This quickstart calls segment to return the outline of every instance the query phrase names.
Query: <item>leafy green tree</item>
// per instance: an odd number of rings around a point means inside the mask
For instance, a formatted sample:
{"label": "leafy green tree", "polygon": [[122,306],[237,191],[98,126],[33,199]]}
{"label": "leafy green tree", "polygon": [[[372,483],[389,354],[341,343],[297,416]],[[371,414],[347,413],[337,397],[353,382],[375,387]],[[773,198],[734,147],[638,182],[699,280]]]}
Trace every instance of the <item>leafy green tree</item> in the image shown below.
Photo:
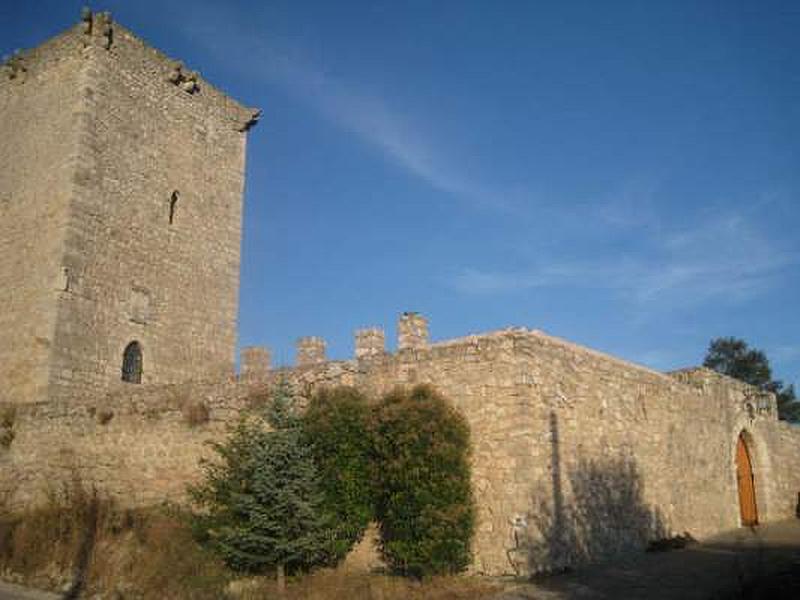
{"label": "leafy green tree", "polygon": [[196,509],[193,515],[194,529],[200,539],[217,551],[232,569],[260,574],[274,568],[281,590],[284,585],[284,572],[308,567],[322,560],[327,543],[327,534],[321,517],[323,501],[317,468],[298,419],[293,412],[290,392],[286,383],[282,381],[274,390],[261,418],[242,420],[225,442],[212,444],[218,460],[203,461],[204,480],[188,489]]}
{"label": "leafy green tree", "polygon": [[800,404],[797,400],[793,384],[786,386],[779,380],[773,380],[771,368],[765,353],[759,350],[750,348],[744,340],[732,337],[714,338],[710,343],[703,365],[718,372],[740,380],[766,391],[775,393],[777,401],[778,414],[780,419],[794,422],[800,422]]}
{"label": "leafy green tree", "polygon": [[428,575],[455,573],[467,567],[471,559],[471,543],[474,527],[474,513],[470,471],[470,431],[465,418],[430,386],[417,386],[409,392],[398,389],[384,397],[375,410],[374,437],[376,480],[376,512],[380,527],[382,553],[386,561],[396,572],[420,578]]}
{"label": "leafy green tree", "polygon": [[743,340],[731,337],[724,337],[711,340],[704,362],[703,366],[763,389],[772,381],[772,374],[768,359],[762,351],[749,348],[748,344]]}
{"label": "leafy green tree", "polygon": [[371,480],[371,460],[372,446],[369,431],[369,419],[370,411],[366,398],[354,388],[342,386],[331,389],[323,389],[313,397],[303,417],[303,426],[321,475],[321,486],[325,498],[324,517],[330,536],[330,545],[327,550],[329,563],[334,564],[344,558],[353,546],[362,536],[370,521],[374,518],[373,501],[373,488]]}

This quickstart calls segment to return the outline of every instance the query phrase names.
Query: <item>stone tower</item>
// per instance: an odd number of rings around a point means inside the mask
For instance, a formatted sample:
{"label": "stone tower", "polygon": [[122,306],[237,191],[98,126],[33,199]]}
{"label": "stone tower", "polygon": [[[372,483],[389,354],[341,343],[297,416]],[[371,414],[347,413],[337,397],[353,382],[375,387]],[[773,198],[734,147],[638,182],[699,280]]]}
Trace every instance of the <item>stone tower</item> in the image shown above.
{"label": "stone tower", "polygon": [[233,373],[238,302],[240,239],[246,132],[257,120],[258,112],[236,103],[181,64],[161,54],[104,14],[84,13],[79,24],[35,49],[10,58],[0,71],[0,401],[27,402],[100,394],[119,382],[167,383],[191,379],[207,379]]}

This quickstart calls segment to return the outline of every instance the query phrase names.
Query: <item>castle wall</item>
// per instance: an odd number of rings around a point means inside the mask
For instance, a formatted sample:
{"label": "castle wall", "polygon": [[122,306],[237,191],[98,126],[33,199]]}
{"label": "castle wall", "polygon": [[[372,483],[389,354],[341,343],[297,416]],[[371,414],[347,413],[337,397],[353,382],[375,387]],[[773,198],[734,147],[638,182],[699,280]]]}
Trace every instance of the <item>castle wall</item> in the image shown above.
{"label": "castle wall", "polygon": [[[256,117],[189,70],[157,52],[106,16],[88,14],[81,24],[0,69],[0,402],[0,501],[15,509],[40,504],[51,490],[78,480],[133,507],[185,499],[186,485],[200,477],[199,460],[210,455],[208,441],[224,439],[229,427],[260,401],[277,378],[288,378],[301,402],[322,385],[353,385],[375,399],[397,385],[432,384],[454,403],[470,422],[473,444],[472,467],[477,518],[474,570],[486,573],[522,573],[592,561],[644,546],[649,540],[687,531],[698,538],[740,525],[735,454],[740,434],[746,442],[753,462],[757,506],[762,522],[794,516],[800,497],[800,429],[777,421],[774,397],[701,368],[665,375],[537,332],[515,329],[431,344],[424,316],[404,312],[398,326],[398,353],[387,354],[381,329],[359,331],[354,361],[327,361],[322,338],[300,339],[297,367],[270,371],[267,351],[252,347],[243,354],[243,377],[233,378],[246,131]],[[143,348],[142,386],[120,382],[123,350],[134,339]]]}
{"label": "castle wall", "polygon": [[63,259],[69,202],[75,183],[77,139],[76,115],[81,111],[82,99],[79,88],[82,64],[80,46],[70,34],[52,39],[36,50],[20,57],[16,66],[9,64],[0,70],[0,307],[0,401],[20,403],[41,400],[46,396],[50,357],[54,344],[54,328],[57,298],[66,292],[67,281]]}
{"label": "castle wall", "polygon": [[123,350],[131,341],[138,341],[143,351],[143,383],[212,379],[233,373],[236,335],[241,218],[246,127],[252,114],[185,69],[176,72],[176,63],[145,44],[124,28],[114,24],[109,38],[104,37],[96,16],[92,34],[76,33],[87,45],[83,53],[85,75],[80,87],[85,107],[78,121],[80,157],[66,240],[66,263],[75,280],[71,292],[58,298],[50,398],[69,398],[75,389],[88,394],[104,391],[109,383],[120,379]]}
{"label": "castle wall", "polygon": [[[510,330],[344,361],[335,361],[270,372],[269,380],[287,376],[301,398],[323,385],[352,384],[374,397],[400,384],[432,383],[464,412],[472,427],[474,488],[478,521],[474,543],[476,571],[497,574],[538,570],[606,558],[618,552],[643,548],[647,540],[686,531],[698,538],[739,526],[734,456],[737,438],[744,431],[753,455],[759,512],[763,521],[793,516],[800,486],[800,432],[776,419],[774,397],[701,369],[667,376],[536,332]],[[95,401],[78,398],[20,409],[14,429],[17,435],[8,450],[0,451],[0,486],[15,503],[35,503],[45,487],[75,474],[133,505],[183,498],[186,483],[198,478],[198,459],[209,451],[204,441],[223,438],[227,427],[256,399],[263,396],[270,381],[243,379],[210,384],[117,386]]]}
{"label": "castle wall", "polygon": [[[432,383],[463,410],[471,425],[474,449],[473,476],[479,522],[475,541],[477,570],[491,573],[547,569],[605,557],[611,554],[644,547],[648,539],[688,531],[699,538],[740,525],[734,456],[739,432],[746,431],[753,446],[761,519],[771,520],[793,516],[800,483],[793,474],[800,458],[785,439],[800,441],[800,431],[777,422],[774,397],[754,394],[753,388],[702,370],[669,376],[538,333],[512,330],[417,348],[359,363],[355,373],[344,370],[339,379],[378,395],[399,384]],[[313,371],[296,373],[311,388]],[[772,455],[780,446],[781,466]],[[752,418],[746,404],[754,407]]]}
{"label": "castle wall", "polygon": [[87,486],[95,486],[103,493],[118,498],[123,505],[142,506],[158,504],[167,499],[178,500],[184,498],[186,484],[199,475],[198,460],[209,453],[208,440],[223,440],[229,425],[235,422],[257,387],[243,386],[232,380],[213,384],[115,386],[108,398],[88,402],[83,398],[68,398],[61,401],[15,407],[13,443],[5,450],[0,449],[0,499],[6,499],[14,506],[29,506],[42,502],[47,493],[76,480]]}
{"label": "castle wall", "polygon": [[[796,516],[800,518],[800,470],[798,463],[800,459],[800,427],[783,422],[779,422],[770,427],[764,427],[762,438],[762,447],[758,448],[760,465],[763,473],[761,481],[769,480],[771,484],[770,488],[768,519]],[[759,477],[757,472],[755,480],[758,484]],[[759,503],[759,512],[763,508]]]}

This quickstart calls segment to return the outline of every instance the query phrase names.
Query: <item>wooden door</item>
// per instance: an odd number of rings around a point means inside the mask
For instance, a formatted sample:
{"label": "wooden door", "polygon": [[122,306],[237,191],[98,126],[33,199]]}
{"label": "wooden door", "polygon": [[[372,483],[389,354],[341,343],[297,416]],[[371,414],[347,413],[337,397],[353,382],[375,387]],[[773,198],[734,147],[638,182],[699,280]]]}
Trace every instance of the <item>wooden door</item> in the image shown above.
{"label": "wooden door", "polygon": [[737,475],[741,522],[743,526],[753,526],[758,524],[758,518],[756,501],[754,476],[748,448],[742,435],[738,439],[736,460],[737,466]]}

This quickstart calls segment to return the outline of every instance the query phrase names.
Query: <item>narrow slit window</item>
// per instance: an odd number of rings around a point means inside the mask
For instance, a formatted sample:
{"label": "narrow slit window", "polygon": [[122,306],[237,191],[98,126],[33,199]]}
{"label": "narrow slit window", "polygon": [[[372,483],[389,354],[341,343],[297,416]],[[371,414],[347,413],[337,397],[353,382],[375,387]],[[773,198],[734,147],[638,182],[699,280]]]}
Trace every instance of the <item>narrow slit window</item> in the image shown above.
{"label": "narrow slit window", "polygon": [[170,199],[169,206],[169,223],[171,226],[174,222],[176,216],[177,204],[179,197],[178,191],[173,191]]}
{"label": "narrow slit window", "polygon": [[143,362],[141,346],[136,340],[127,345],[123,353],[122,372],[121,377],[122,381],[130,383],[141,383]]}

